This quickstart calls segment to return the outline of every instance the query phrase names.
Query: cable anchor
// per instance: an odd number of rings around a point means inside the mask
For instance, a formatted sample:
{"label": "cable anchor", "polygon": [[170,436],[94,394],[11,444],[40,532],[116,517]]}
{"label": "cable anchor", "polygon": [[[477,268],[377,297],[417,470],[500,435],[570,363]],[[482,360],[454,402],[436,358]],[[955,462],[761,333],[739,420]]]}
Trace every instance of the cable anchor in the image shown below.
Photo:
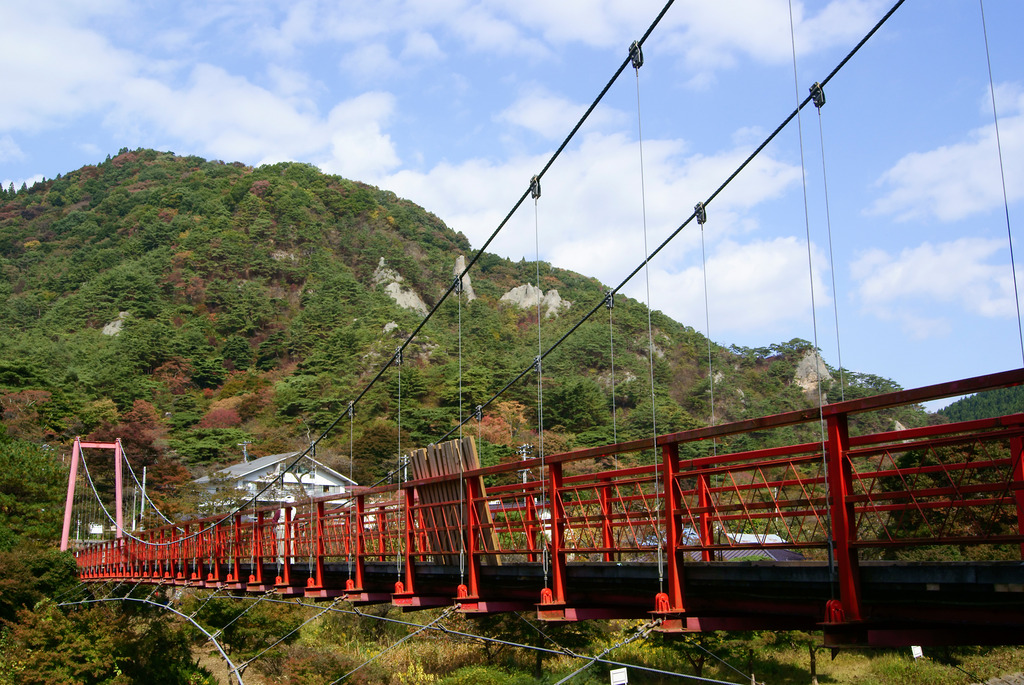
{"label": "cable anchor", "polygon": [[541,194],[541,189],[540,180],[539,176],[536,175],[531,178],[530,183],[530,191],[532,199],[536,200],[540,198]]}
{"label": "cable anchor", "polygon": [[698,202],[694,208],[695,217],[699,225],[703,226],[706,222],[707,218],[705,205],[701,202]]}
{"label": "cable anchor", "polygon": [[642,67],[644,62],[642,50],[639,41],[634,41],[629,49],[629,55],[634,69],[637,70]]}
{"label": "cable anchor", "polygon": [[821,85],[819,82],[816,82],[809,88],[813,103],[819,110],[826,102],[825,94]]}

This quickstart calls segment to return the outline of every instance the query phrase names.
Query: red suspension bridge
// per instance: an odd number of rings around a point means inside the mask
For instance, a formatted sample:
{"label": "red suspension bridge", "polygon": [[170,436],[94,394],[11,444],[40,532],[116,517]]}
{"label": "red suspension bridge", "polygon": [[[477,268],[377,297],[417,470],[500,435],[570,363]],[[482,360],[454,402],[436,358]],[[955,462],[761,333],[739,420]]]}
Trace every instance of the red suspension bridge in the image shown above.
{"label": "red suspension bridge", "polygon": [[[551,622],[601,618],[661,618],[660,630],[822,629],[830,645],[1024,644],[1024,413],[950,424],[859,434],[860,419],[894,407],[1024,383],[1023,369],[602,447],[464,471],[430,457],[413,480],[282,506],[251,508],[228,516],[184,521],[129,536],[118,522],[116,539],[76,550],[82,581],[128,581],[346,600],[358,604],[390,602],[406,609],[457,605],[461,612],[477,614],[529,609]],[[780,431],[802,425],[821,430],[822,440],[790,445]],[[730,452],[745,437],[778,447]],[[619,456],[631,454],[645,466],[607,468]],[[472,453],[471,440],[450,448]]]}

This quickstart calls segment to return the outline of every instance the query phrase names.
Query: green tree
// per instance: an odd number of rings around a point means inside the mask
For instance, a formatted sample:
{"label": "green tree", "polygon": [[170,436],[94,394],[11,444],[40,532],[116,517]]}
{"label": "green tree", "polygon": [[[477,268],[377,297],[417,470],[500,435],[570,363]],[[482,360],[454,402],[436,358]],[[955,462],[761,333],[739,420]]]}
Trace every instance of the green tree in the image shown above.
{"label": "green tree", "polygon": [[88,685],[119,685],[123,683],[214,684],[211,675],[194,664],[187,635],[154,609],[118,607],[106,604],[63,610],[48,601],[32,611],[21,610],[17,623],[11,624],[0,647],[0,685],[52,685],[56,683],[82,683]]}
{"label": "green tree", "polygon": [[0,424],[0,550],[10,549],[22,541],[33,541],[52,544],[59,535],[63,512],[62,499],[67,483],[67,473],[55,450],[45,449],[31,443],[7,437],[5,427]]}

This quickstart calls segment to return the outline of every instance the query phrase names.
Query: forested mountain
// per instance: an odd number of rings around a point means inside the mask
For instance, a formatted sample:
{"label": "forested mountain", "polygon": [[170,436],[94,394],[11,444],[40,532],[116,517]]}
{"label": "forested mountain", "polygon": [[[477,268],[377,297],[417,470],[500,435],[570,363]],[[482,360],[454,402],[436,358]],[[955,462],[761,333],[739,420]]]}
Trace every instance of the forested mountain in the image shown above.
{"label": "forested mountain", "polygon": [[[213,683],[213,675],[195,660],[211,649],[202,635],[152,605],[56,606],[82,595],[71,556],[54,551],[67,475],[62,458],[75,434],[103,441],[120,437],[134,466],[148,466],[150,493],[166,513],[180,514],[195,506],[182,485],[218,465],[239,460],[242,441],[255,456],[300,449],[332,425],[316,456],[348,473],[350,432],[356,480],[370,483],[392,469],[397,452],[441,438],[464,417],[530,367],[537,354],[537,298],[541,298],[541,339],[546,349],[606,297],[604,284],[543,263],[538,285],[535,264],[481,255],[462,294],[449,297],[406,349],[400,367],[387,362],[453,283],[456,259],[475,255],[467,240],[437,217],[391,193],[293,162],[253,168],[150,150],[122,151],[113,158],[22,189],[0,191],[0,684],[66,682]],[[714,420],[718,423],[810,406],[817,401],[811,343],[799,339],[752,349],[713,345],[710,375],[707,339],[693,328],[653,312],[654,390],[650,385],[648,318],[644,305],[618,296],[612,309],[602,307],[543,362],[543,420],[546,452],[650,436],[653,401],[660,433],[710,424],[713,374]],[[181,600],[182,610],[199,618],[239,660],[263,655],[267,644],[279,645],[246,675],[268,682],[325,682],[369,664],[352,682],[535,683],[540,668],[568,674],[577,664],[472,642],[412,641],[399,650],[405,630],[354,616],[328,616],[301,629],[310,608],[297,603],[246,607],[199,591]],[[815,635],[796,633],[712,634],[675,641],[655,635],[621,658],[701,674],[707,647],[788,678],[818,643]],[[538,443],[537,376],[529,371],[464,429],[478,437],[484,462],[514,459],[517,446]],[[537,627],[521,614],[484,619],[451,617],[452,626],[529,644],[541,635],[585,653],[615,648],[635,629],[628,623],[593,622]],[[935,421],[915,406],[853,419],[853,433]],[[899,389],[894,382],[866,373],[844,372],[846,400]],[[734,441],[728,448],[819,438],[810,425]],[[827,377],[821,388],[835,400],[838,382]],[[939,681],[949,674],[935,670],[918,682]],[[887,674],[894,667],[883,657],[876,669]],[[92,472],[102,485],[102,462]],[[350,425],[346,409],[357,398]],[[990,652],[970,667],[978,672]]]}
{"label": "forested mountain", "polygon": [[[151,481],[166,495],[206,466],[240,458],[239,442],[251,441],[250,454],[268,454],[301,448],[341,416],[453,282],[456,257],[474,255],[466,238],[426,211],[388,191],[323,173],[304,163],[284,163],[253,168],[145,149],[124,151],[114,157],[24,189],[0,191],[0,396],[8,435],[38,443],[65,444],[77,434],[105,440],[120,436],[133,463],[150,466]],[[542,263],[538,285],[535,264],[484,254],[470,275],[473,294],[449,297],[405,351],[402,365],[389,368],[354,407],[353,434],[356,479],[364,483],[387,473],[400,444],[409,448],[433,442],[458,423],[460,393],[465,417],[530,365],[537,354],[537,311],[530,298],[544,296],[541,337],[546,348],[604,298],[606,287],[593,279]],[[614,307],[585,322],[544,364],[543,419],[546,451],[649,436],[652,416],[646,309],[628,298],[616,297]],[[713,347],[715,420],[721,422],[803,407],[816,400],[795,381],[795,371],[812,347],[804,340],[754,349]],[[655,399],[659,433],[711,422],[707,339],[692,328],[653,312]],[[535,442],[538,430],[536,378],[532,371],[467,427],[480,437],[485,462],[511,458],[516,445]],[[318,446],[318,457],[348,473],[348,420]],[[847,397],[896,389],[894,383],[874,376],[847,372]],[[924,413],[911,407],[890,416],[910,426],[926,421]]]}
{"label": "forested mountain", "polygon": [[969,396],[952,403],[936,413],[941,417],[950,422],[958,422],[1024,412],[1024,386],[1018,386],[994,390]]}

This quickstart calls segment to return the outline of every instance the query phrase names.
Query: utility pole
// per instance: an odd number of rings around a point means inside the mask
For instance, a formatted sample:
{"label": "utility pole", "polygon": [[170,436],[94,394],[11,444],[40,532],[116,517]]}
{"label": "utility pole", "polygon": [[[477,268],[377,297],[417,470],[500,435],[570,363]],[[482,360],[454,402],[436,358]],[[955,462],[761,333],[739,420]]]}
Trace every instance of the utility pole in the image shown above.
{"label": "utility pole", "polygon": [[243,461],[247,463],[248,462],[247,447],[248,445],[253,444],[249,441],[245,441],[236,445],[242,447],[243,451]]}

